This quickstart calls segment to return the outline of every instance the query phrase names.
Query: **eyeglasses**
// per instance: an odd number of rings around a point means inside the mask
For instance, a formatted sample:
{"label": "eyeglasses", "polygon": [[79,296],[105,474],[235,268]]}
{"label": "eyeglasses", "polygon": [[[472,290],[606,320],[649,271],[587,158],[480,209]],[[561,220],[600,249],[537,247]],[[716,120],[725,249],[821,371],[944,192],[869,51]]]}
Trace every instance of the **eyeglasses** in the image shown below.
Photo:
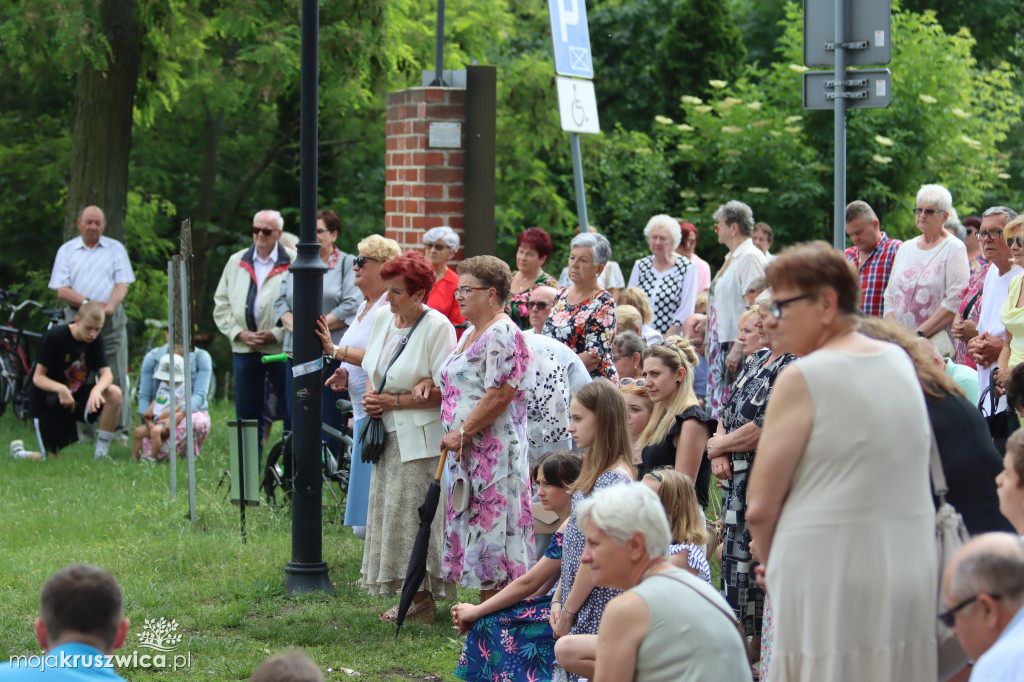
{"label": "eyeglasses", "polygon": [[323,228],[317,228],[316,232],[318,235],[323,234],[325,234],[329,232],[327,229]]}
{"label": "eyeglasses", "polygon": [[533,310],[533,309],[542,310],[549,308],[549,303],[542,301],[531,301],[527,303],[528,309]]}
{"label": "eyeglasses", "polygon": [[272,235],[275,229],[271,228],[261,228],[253,225],[252,230],[252,235],[255,236],[261,233],[265,236],[268,237]]}
{"label": "eyeglasses", "polygon": [[802,294],[802,295],[779,301],[770,301],[767,306],[767,308],[772,317],[777,320],[781,318],[784,306],[803,299],[809,298],[815,294]]}
{"label": "eyeglasses", "polygon": [[382,260],[362,255],[359,255],[354,262],[356,267],[363,268],[369,260],[378,263],[384,262]]}
{"label": "eyeglasses", "polygon": [[436,242],[438,243],[426,244],[424,246],[425,250],[446,250],[449,248],[442,242]]}
{"label": "eyeglasses", "polygon": [[1006,238],[1006,242],[1008,246],[1012,248],[1015,243],[1018,248],[1024,247],[1024,237],[1020,236]]}
{"label": "eyeglasses", "polygon": [[[630,377],[626,377],[619,380],[619,386],[625,386],[634,385],[640,388],[645,388],[646,382],[643,378],[635,379]],[[627,356],[618,356],[621,357],[629,357]]]}
{"label": "eyeglasses", "polygon": [[456,297],[464,297],[468,296],[471,291],[485,291],[490,289],[492,287],[473,287],[464,286],[455,289],[454,293]]}
{"label": "eyeglasses", "polygon": [[[964,608],[973,603],[979,598],[980,594],[971,597],[961,602],[949,610],[942,613],[938,614],[938,618],[947,628],[953,628],[955,623],[955,614]],[[997,594],[988,595],[995,600],[1001,599],[1003,595]]]}
{"label": "eyeglasses", "polygon": [[931,217],[939,213],[943,213],[945,212],[935,209],[927,209],[916,207],[913,212],[914,212],[915,216],[923,214],[927,217]]}
{"label": "eyeglasses", "polygon": [[977,234],[979,240],[983,240],[987,239],[995,241],[999,239],[1003,236],[1003,229],[993,229],[995,230],[983,231],[979,231]]}

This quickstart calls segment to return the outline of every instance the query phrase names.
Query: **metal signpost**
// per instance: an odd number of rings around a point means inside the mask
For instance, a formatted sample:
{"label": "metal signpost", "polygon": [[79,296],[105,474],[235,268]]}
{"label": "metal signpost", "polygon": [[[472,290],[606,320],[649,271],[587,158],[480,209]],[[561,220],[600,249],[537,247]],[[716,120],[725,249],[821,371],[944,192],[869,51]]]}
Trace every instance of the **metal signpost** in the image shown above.
{"label": "metal signpost", "polygon": [[810,70],[804,74],[804,106],[808,109],[834,109],[835,140],[834,177],[834,245],[838,250],[845,247],[846,166],[846,111],[847,107],[866,108],[885,108],[891,102],[891,74],[888,69],[846,71],[848,66],[884,65],[891,61],[891,0],[804,0],[804,64],[809,67],[829,66],[834,58],[834,71],[815,72]]}
{"label": "metal signpost", "polygon": [[593,68],[588,25],[586,15],[585,0],[549,0],[549,12],[552,30],[556,72],[561,77],[556,77],[559,100],[559,110],[562,129],[570,133],[570,140],[579,227],[580,233],[588,232],[588,222],[582,171],[579,133],[592,134],[600,133],[593,79]]}

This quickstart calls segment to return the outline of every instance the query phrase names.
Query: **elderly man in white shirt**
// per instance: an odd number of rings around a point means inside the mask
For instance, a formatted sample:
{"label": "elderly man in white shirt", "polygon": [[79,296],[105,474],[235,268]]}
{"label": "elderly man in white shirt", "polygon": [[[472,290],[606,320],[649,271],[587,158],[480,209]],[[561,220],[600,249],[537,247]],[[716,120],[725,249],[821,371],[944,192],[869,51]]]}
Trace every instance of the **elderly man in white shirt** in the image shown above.
{"label": "elderly man in white shirt", "polygon": [[[101,333],[106,355],[112,371],[114,384],[127,396],[128,358],[126,317],[122,304],[129,284],[136,280],[125,247],[119,242],[103,234],[107,223],[103,212],[98,206],[88,206],[79,213],[76,224],[81,235],[65,243],[58,249],[48,287],[56,291],[57,298],[66,304],[65,319],[69,322],[73,321],[80,306],[90,301],[102,302],[106,320]],[[131,409],[128,400],[124,400],[117,426],[117,433],[126,433],[131,423]]]}

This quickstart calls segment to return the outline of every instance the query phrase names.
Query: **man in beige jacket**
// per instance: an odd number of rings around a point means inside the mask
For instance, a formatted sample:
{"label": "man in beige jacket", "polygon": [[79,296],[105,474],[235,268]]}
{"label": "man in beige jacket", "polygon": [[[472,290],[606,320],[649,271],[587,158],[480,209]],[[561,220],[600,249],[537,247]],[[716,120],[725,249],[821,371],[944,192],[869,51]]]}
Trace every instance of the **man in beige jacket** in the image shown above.
{"label": "man in beige jacket", "polygon": [[[214,320],[219,330],[228,337],[232,345],[236,414],[237,419],[254,419],[260,422],[260,446],[262,450],[262,417],[266,382],[268,378],[282,406],[285,388],[285,363],[261,364],[262,355],[281,353],[284,333],[283,327],[275,326],[274,304],[279,295],[279,288],[296,254],[279,243],[283,227],[283,218],[278,211],[264,210],[254,216],[252,231],[254,245],[232,255],[226,264],[214,296]],[[284,429],[290,431],[290,415],[284,413]]]}

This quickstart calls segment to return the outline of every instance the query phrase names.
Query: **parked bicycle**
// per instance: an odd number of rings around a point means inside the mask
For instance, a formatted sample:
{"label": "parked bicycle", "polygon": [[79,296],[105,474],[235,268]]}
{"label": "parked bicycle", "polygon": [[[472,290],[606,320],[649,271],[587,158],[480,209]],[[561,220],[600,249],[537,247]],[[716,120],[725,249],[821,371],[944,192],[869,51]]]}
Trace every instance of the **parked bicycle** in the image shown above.
{"label": "parked bicycle", "polygon": [[[337,456],[325,442],[321,441],[321,467],[324,483],[336,504],[340,506],[341,500],[330,484],[335,483],[343,495],[347,489],[351,465],[351,459],[354,441],[349,419],[352,415],[352,402],[340,398],[334,405],[342,412],[344,427],[339,431],[325,422],[321,424],[322,433],[339,445]],[[260,486],[267,503],[276,506],[290,503],[294,487],[295,463],[291,433],[285,433],[269,450]],[[288,354],[263,356],[262,363],[286,361]],[[324,381],[328,377],[321,375]]]}
{"label": "parked bicycle", "polygon": [[37,345],[43,333],[28,331],[23,327],[24,319],[33,311],[48,318],[46,330],[64,322],[64,310],[47,308],[34,300],[26,299],[14,304],[17,297],[12,291],[0,289],[0,308],[7,311],[5,324],[0,325],[0,416],[6,411],[7,406],[11,405],[17,417],[23,420],[28,419],[28,389],[34,366],[32,345]]}

